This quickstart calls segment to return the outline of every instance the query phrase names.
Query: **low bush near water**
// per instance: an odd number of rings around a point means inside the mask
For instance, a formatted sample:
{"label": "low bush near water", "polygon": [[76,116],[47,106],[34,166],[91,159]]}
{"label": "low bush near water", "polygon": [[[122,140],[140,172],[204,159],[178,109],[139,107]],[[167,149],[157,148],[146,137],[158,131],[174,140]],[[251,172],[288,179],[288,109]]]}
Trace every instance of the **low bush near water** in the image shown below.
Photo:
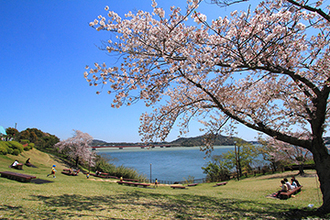
{"label": "low bush near water", "polygon": [[95,165],[92,170],[95,171],[105,172],[108,173],[112,173],[115,168],[115,166],[109,163],[108,162],[106,159],[100,156],[96,156]]}
{"label": "low bush near water", "polygon": [[123,165],[116,167],[113,174],[114,175],[118,177],[121,177],[130,179],[134,179],[145,180],[146,178],[145,176],[140,174],[135,170],[131,168],[124,167]]}
{"label": "low bush near water", "polygon": [[126,167],[121,165],[122,166],[116,166],[108,161],[111,161],[106,159],[100,156],[97,156],[95,166],[91,169],[94,171],[98,171],[108,173],[112,176],[121,177],[129,179],[134,179],[145,180],[146,178],[145,176],[140,174],[135,170],[131,168]]}

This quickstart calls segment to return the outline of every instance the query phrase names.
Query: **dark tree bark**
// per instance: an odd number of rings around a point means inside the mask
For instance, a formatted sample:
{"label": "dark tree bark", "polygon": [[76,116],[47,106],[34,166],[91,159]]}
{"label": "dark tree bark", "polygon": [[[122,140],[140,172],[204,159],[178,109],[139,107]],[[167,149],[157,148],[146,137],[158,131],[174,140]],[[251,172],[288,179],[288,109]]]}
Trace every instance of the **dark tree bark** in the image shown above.
{"label": "dark tree bark", "polygon": [[330,213],[330,157],[325,146],[324,145],[323,141],[318,140],[314,140],[316,141],[313,141],[313,146],[312,151],[315,163],[316,169],[320,184],[321,191],[323,195],[323,202],[322,206],[318,209],[320,213]]}

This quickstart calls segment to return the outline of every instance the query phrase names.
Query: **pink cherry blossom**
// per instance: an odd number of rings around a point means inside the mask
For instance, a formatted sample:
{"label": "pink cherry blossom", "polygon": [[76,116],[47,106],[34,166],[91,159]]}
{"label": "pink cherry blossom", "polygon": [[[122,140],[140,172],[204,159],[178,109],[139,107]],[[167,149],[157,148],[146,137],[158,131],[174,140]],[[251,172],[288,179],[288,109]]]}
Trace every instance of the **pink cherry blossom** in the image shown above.
{"label": "pink cherry blossom", "polygon": [[66,152],[70,158],[72,158],[76,163],[76,167],[78,164],[78,162],[88,162],[90,166],[94,166],[94,160],[95,156],[90,150],[90,145],[93,139],[89,134],[85,133],[82,132],[78,130],[74,130],[75,133],[73,137],[67,139],[59,142],[53,147],[57,148],[61,152]]}

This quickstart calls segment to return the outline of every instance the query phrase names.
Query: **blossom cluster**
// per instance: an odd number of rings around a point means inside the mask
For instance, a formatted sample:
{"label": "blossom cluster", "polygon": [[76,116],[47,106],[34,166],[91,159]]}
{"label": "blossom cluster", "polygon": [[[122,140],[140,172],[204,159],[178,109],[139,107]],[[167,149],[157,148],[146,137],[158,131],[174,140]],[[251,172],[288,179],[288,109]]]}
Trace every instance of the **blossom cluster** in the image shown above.
{"label": "blossom cluster", "polygon": [[94,166],[95,160],[94,162],[95,157],[94,153],[90,151],[90,145],[93,139],[93,137],[86,133],[84,133],[78,130],[74,130],[75,133],[73,137],[67,139],[59,142],[53,147],[57,148],[61,152],[66,152],[70,158],[82,160],[85,162],[88,162],[90,166]]}

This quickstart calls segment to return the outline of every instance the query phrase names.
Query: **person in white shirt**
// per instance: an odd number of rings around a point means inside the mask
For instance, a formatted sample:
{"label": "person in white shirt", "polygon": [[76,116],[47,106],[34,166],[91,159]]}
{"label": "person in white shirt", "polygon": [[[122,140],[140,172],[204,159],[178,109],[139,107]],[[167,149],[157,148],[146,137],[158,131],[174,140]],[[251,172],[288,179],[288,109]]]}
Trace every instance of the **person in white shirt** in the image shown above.
{"label": "person in white shirt", "polygon": [[20,163],[16,160],[15,160],[11,166],[12,167],[16,167],[18,163],[19,164]]}
{"label": "person in white shirt", "polygon": [[293,188],[287,178],[284,178],[285,183],[287,186],[288,190],[294,189]]}

